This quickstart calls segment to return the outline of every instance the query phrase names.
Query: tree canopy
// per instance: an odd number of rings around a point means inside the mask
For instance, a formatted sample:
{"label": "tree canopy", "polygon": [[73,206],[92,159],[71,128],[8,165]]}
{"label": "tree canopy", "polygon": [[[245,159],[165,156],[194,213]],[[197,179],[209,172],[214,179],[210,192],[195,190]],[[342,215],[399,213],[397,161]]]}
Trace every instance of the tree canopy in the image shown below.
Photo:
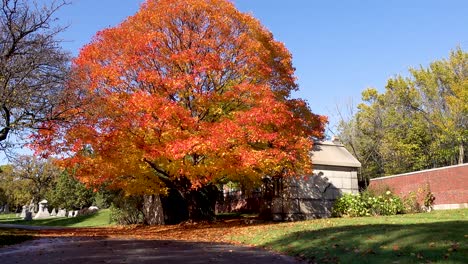
{"label": "tree canopy", "polygon": [[374,88],[366,89],[362,94],[363,103],[358,106],[358,111],[351,120],[341,123],[341,137],[363,164],[363,176],[369,178],[462,163],[466,162],[467,156],[466,150],[468,139],[468,54],[459,48],[450,53],[449,58],[433,62],[429,66],[410,69],[408,77],[398,76],[389,79],[384,92],[380,93]]}
{"label": "tree canopy", "polygon": [[291,56],[284,45],[274,39],[272,34],[250,15],[241,13],[227,0],[147,0],[138,12],[117,26],[97,33],[92,42],[84,47],[72,65],[72,79],[67,87],[68,94],[74,94],[81,105],[68,112],[74,119],[66,124],[43,123],[51,130],[43,130],[35,136],[37,152],[45,155],[53,153],[66,154],[63,165],[76,168],[76,175],[84,182],[90,185],[108,184],[112,187],[124,189],[128,194],[150,194],[165,193],[169,187],[184,190],[197,188],[229,179],[251,184],[258,183],[264,175],[279,176],[298,175],[311,172],[310,152],[314,138],[322,138],[326,117],[313,114],[304,100],[291,98],[291,92],[297,90]]}
{"label": "tree canopy", "polygon": [[68,70],[69,56],[61,49],[60,43],[55,36],[64,29],[53,25],[55,12],[65,3],[54,1],[47,6],[40,7],[26,0],[5,0],[1,2],[0,13],[0,149],[6,150],[10,148],[13,141],[7,139],[11,134],[15,134],[17,143],[24,134],[32,129],[41,129],[40,123],[49,120],[55,120],[60,119],[60,112],[56,108],[60,103],[64,109],[65,98],[62,93],[64,84]]}
{"label": "tree canopy", "polygon": [[29,204],[36,204],[43,199],[48,199],[50,192],[61,172],[59,168],[55,166],[51,160],[45,160],[30,156],[20,156],[15,159],[13,163],[8,165],[2,165],[0,173],[0,190],[3,190],[4,195],[4,199],[0,200],[0,204],[8,204],[12,207],[20,207]]}
{"label": "tree canopy", "polygon": [[50,208],[63,208],[68,210],[77,209],[81,209],[87,206],[91,206],[94,201],[94,195],[93,190],[85,186],[66,171],[62,171],[55,179],[52,189],[50,187],[47,197]]}

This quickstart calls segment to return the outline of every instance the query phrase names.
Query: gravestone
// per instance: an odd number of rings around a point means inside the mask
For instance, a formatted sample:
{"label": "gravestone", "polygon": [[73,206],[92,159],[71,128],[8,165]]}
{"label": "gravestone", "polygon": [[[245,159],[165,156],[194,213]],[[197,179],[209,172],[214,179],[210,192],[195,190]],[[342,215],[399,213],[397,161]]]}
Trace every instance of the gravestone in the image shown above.
{"label": "gravestone", "polygon": [[57,213],[55,208],[53,208],[51,214],[50,212],[50,216],[57,216]]}
{"label": "gravestone", "polygon": [[28,211],[32,212],[34,215],[35,209],[35,205],[34,204],[30,204],[28,208]]}
{"label": "gravestone", "polygon": [[27,211],[25,214],[25,217],[22,219],[26,221],[31,221],[32,219],[32,212]]}
{"label": "gravestone", "polygon": [[72,211],[69,211],[68,214],[69,219],[70,218],[75,216],[74,213],[76,212]]}
{"label": "gravestone", "polygon": [[77,217],[79,213],[78,209],[77,211],[76,209],[74,212],[74,217]]}
{"label": "gravestone", "polygon": [[41,200],[43,201],[39,202],[39,209],[37,213],[34,217],[34,219],[38,219],[49,218],[50,216],[50,214],[47,208],[47,200]]}
{"label": "gravestone", "polygon": [[21,211],[20,217],[24,219],[26,216],[26,212],[29,212],[29,208],[27,206],[23,206],[22,209],[22,213]]}
{"label": "gravestone", "polygon": [[67,211],[64,209],[59,209],[57,215],[57,217],[66,217],[67,215]]}

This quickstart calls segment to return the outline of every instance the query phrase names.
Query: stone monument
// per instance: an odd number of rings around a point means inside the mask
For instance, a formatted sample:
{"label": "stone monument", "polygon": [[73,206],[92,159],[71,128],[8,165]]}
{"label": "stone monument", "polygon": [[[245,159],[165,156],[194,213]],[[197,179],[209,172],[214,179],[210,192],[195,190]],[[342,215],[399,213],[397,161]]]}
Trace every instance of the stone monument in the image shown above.
{"label": "stone monument", "polygon": [[34,217],[34,219],[38,219],[49,218],[50,216],[50,214],[47,208],[47,205],[48,201],[46,200],[41,200],[43,201],[39,202],[39,209],[37,213]]}
{"label": "stone monument", "polygon": [[25,214],[25,217],[22,219],[26,221],[31,221],[32,219],[32,212],[27,211]]}
{"label": "stone monument", "polygon": [[22,207],[22,211],[20,215],[20,217],[24,219],[26,216],[26,212],[29,212],[29,209],[26,205]]}
{"label": "stone monument", "polygon": [[57,217],[66,217],[67,215],[67,211],[64,209],[59,209],[57,213]]}
{"label": "stone monument", "polygon": [[53,208],[50,214],[50,216],[57,216],[57,212],[55,208]]}

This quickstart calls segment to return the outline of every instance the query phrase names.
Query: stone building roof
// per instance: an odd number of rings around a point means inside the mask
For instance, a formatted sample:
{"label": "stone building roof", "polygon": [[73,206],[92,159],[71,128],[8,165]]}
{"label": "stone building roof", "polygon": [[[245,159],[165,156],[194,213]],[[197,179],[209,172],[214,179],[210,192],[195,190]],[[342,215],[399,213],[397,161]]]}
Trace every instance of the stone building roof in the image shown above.
{"label": "stone building roof", "polygon": [[331,141],[320,141],[314,143],[314,147],[312,151],[312,163],[316,165],[324,165],[344,167],[352,167],[357,168],[361,167],[361,163],[337,140]]}

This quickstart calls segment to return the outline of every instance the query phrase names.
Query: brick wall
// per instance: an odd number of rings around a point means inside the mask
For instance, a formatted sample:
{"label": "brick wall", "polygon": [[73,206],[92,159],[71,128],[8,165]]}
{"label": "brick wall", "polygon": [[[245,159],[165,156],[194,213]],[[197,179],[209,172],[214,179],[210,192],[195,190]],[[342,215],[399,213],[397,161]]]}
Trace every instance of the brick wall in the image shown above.
{"label": "brick wall", "polygon": [[461,204],[468,203],[468,164],[462,164],[464,165],[459,165],[421,171],[385,177],[372,179],[368,188],[372,189],[381,188],[388,185],[395,193],[405,195],[412,191],[417,191],[419,187],[424,187],[427,182],[435,198],[434,205],[451,204]]}

